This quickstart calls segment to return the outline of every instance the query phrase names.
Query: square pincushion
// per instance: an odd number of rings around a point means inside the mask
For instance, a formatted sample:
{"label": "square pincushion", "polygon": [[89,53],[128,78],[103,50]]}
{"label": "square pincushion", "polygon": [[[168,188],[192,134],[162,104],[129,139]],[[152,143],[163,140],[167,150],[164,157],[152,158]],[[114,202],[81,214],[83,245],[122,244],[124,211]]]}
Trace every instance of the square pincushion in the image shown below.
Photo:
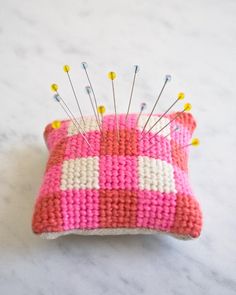
{"label": "square pincushion", "polygon": [[[175,117],[176,113],[164,116],[151,131],[140,135],[149,115],[143,115],[137,120],[137,114],[130,114],[125,122],[125,115],[118,115],[119,133],[119,144],[117,138],[115,115],[107,115],[103,117],[100,131],[94,117],[85,117],[84,133],[91,147],[86,142],[70,120],[62,121],[60,128],[54,129],[51,123],[45,128],[44,136],[49,152],[49,156],[42,184],[36,202],[33,215],[32,226],[33,232],[45,238],[55,238],[62,235],[69,234],[103,235],[110,234],[139,234],[159,232],[167,233],[175,237],[183,239],[197,238],[200,234],[202,223],[202,215],[199,205],[192,192],[188,178],[188,157],[189,147],[182,148],[189,143],[196,124],[191,114],[183,113],[165,128],[156,137],[152,136]],[[146,131],[155,123],[160,115],[152,115],[146,127]],[[80,125],[84,124],[80,119]]]}

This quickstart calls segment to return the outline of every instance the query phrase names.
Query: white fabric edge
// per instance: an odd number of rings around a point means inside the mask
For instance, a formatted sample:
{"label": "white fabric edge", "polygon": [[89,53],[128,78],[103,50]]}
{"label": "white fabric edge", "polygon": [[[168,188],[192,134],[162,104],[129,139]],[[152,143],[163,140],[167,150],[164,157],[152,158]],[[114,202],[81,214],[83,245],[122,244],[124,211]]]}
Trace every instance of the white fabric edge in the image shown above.
{"label": "white fabric edge", "polygon": [[112,235],[133,235],[146,234],[150,234],[159,233],[168,235],[181,240],[190,240],[194,239],[193,237],[189,236],[179,235],[172,233],[164,232],[156,230],[151,229],[133,228],[103,228],[101,229],[88,229],[90,230],[80,229],[70,230],[63,232],[49,232],[40,234],[41,238],[50,240],[51,239],[55,239],[62,236],[65,236],[73,234],[76,235],[85,235],[90,236],[95,235],[99,236]]}

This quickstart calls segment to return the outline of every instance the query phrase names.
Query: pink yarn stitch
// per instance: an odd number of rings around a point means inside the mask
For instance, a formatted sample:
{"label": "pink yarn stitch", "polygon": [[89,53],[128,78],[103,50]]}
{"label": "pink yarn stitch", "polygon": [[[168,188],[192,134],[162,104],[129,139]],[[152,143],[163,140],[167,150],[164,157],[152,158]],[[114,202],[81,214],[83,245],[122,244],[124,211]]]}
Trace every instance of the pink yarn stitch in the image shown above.
{"label": "pink yarn stitch", "polygon": [[[177,114],[166,115],[151,132],[140,134],[148,116],[142,114],[137,126],[137,114],[130,114],[126,123],[124,114],[118,116],[120,140],[118,145],[114,115],[104,116],[101,133],[94,117],[85,117],[86,123],[83,127],[85,131],[85,135],[91,147],[89,147],[71,121],[62,121],[59,129],[53,129],[51,124],[46,127],[44,135],[50,153],[42,185],[36,201],[32,224],[33,230],[36,234],[49,233],[60,233],[75,230],[91,231],[97,229],[142,229],[150,229],[169,233],[186,238],[199,236],[202,224],[202,217],[198,202],[194,197],[188,179],[188,148],[180,148],[188,143],[196,126],[192,115],[184,113],[155,137],[151,137]],[[146,130],[157,120],[159,115],[153,115]],[[179,129],[175,131],[177,125]]]}

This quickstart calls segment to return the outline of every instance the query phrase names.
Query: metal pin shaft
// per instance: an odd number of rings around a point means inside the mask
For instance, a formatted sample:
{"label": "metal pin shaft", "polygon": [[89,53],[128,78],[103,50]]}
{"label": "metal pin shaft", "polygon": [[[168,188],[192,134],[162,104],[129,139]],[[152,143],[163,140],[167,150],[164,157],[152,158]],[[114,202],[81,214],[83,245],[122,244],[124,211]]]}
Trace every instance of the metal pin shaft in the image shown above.
{"label": "metal pin shaft", "polygon": [[[171,106],[164,112],[154,124],[150,127],[148,131],[145,132],[143,136],[145,136],[145,134],[150,132],[160,121],[170,110],[179,100],[178,97]],[[141,138],[142,140],[142,137]]]}
{"label": "metal pin shaft", "polygon": [[96,97],[91,81],[89,77],[87,69],[85,65],[85,64],[82,63],[82,66],[85,72],[89,85],[91,89],[95,105],[97,115],[98,121],[99,123],[98,123],[100,127],[100,121],[99,115],[97,109],[98,111],[98,106]]}
{"label": "metal pin shaft", "polygon": [[125,119],[125,122],[127,122],[128,115],[130,110],[131,103],[134,89],[135,82],[136,80],[136,76],[138,72],[139,68],[136,64],[135,69],[133,79],[131,90],[129,101],[128,108]]}
{"label": "metal pin shaft", "polygon": [[177,118],[181,115],[187,110],[185,108],[184,110],[178,113],[177,114],[177,115],[164,126],[156,133],[150,138],[150,140],[155,137],[169,125]]}
{"label": "metal pin shaft", "polygon": [[90,91],[91,89],[88,85],[86,88],[86,91],[89,97],[90,101],[94,114],[98,127],[100,130],[101,132],[101,128],[99,122],[99,118],[98,114],[95,109],[92,99],[91,95],[91,91]]}
{"label": "metal pin shaft", "polygon": [[81,131],[82,130],[84,132],[83,128],[81,126],[77,120],[74,115],[71,111],[68,106],[64,100],[59,94],[57,91],[57,94],[60,99],[58,100],[57,100],[60,104],[63,109],[71,120],[72,122],[79,132],[88,145],[91,147],[91,145],[89,143],[87,139]]}
{"label": "metal pin shaft", "polygon": [[161,96],[163,92],[168,81],[168,79],[165,79],[165,81],[160,92],[158,96],[151,112],[149,115],[149,116],[145,124],[141,133],[141,135],[144,131],[154,111],[158,102],[159,102]]}
{"label": "metal pin shaft", "polygon": [[85,126],[85,122],[81,109],[76,93],[72,82],[71,79],[69,72],[67,70],[66,74],[67,72],[68,79],[72,89],[76,102],[77,105],[82,119]]}
{"label": "metal pin shaft", "polygon": [[111,83],[112,81],[112,87],[113,99],[115,114],[116,127],[117,133],[117,140],[119,144],[119,132],[118,119],[117,114],[116,99],[115,95],[114,82],[112,78]]}

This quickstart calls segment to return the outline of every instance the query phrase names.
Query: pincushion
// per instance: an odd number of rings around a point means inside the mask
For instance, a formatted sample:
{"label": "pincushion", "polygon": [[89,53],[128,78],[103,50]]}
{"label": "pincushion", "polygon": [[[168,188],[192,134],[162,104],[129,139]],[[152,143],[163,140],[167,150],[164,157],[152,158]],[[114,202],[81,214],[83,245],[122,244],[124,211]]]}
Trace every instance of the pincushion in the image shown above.
{"label": "pincushion", "polygon": [[[49,157],[43,181],[35,205],[32,224],[33,232],[47,238],[54,238],[66,234],[128,234],[162,232],[182,239],[197,238],[200,234],[202,223],[202,217],[199,205],[192,192],[188,178],[188,143],[197,124],[190,113],[183,113],[154,137],[152,136],[175,117],[176,112],[163,117],[151,131],[141,134],[148,115],[141,115],[139,119],[137,114],[129,114],[126,121],[125,115],[118,115],[119,141],[117,141],[116,123],[114,115],[104,115],[100,131],[94,117],[85,117],[85,124],[80,120],[90,147],[70,120],[62,121],[59,128],[53,128],[51,123],[45,128],[44,136],[49,152]],[[159,115],[152,115],[145,129],[148,130],[157,120]]]}

